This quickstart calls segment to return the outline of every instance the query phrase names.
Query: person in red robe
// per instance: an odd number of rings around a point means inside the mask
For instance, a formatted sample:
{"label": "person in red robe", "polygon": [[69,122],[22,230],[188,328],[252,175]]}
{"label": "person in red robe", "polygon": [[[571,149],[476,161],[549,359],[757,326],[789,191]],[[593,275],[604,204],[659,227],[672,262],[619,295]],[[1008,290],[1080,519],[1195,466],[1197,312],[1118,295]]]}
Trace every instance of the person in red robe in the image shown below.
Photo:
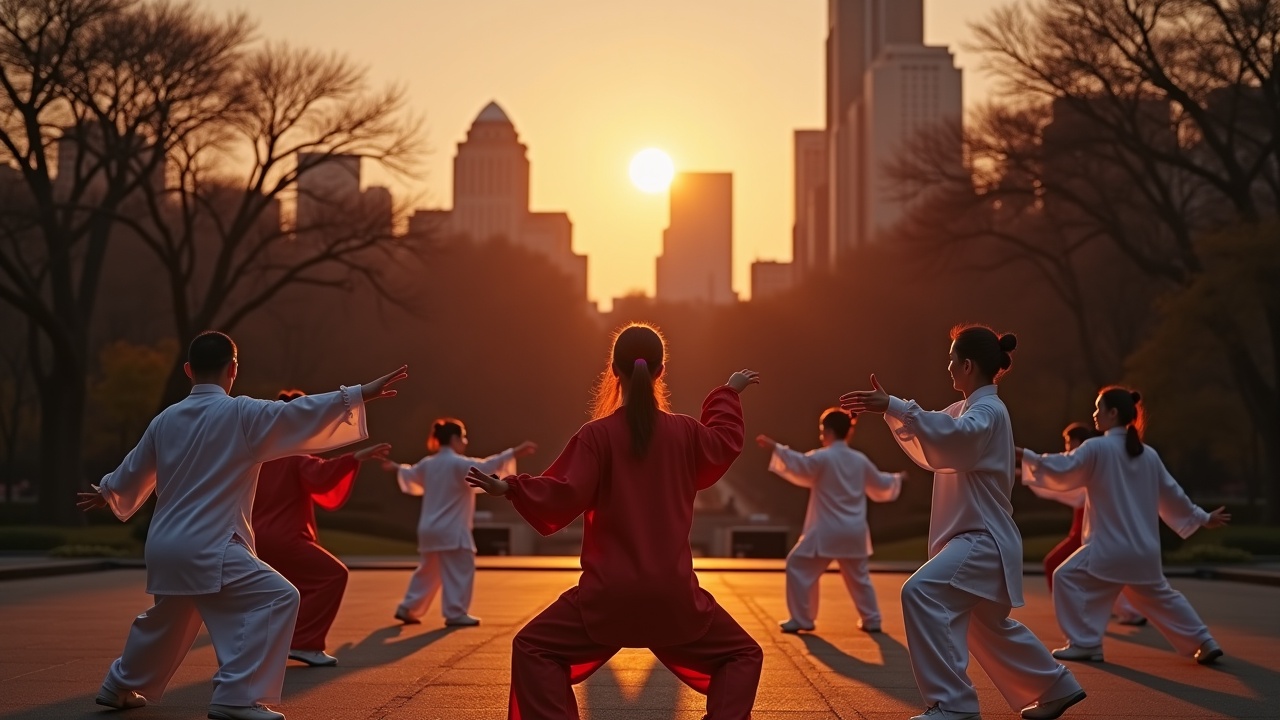
{"label": "person in red robe", "polygon": [[717,482],[743,450],[744,426],[739,393],[759,381],[757,372],[741,370],[705,398],[700,420],[668,412],[664,380],[665,346],[657,330],[645,325],[630,325],[615,337],[611,359],[598,386],[594,418],[575,434],[554,464],[541,476],[522,474],[499,478],[472,467],[467,481],[492,495],[504,496],[540,534],[549,535],[584,515],[580,581],[522,629],[513,640],[510,720],[562,720],[579,716],[572,684],[582,682],[623,647],[646,647],[683,682],[706,696],[709,720],[739,720],[750,717],[764,657],[759,645],[697,582],[688,541],[695,494]]}
{"label": "person in red robe", "polygon": [[[288,657],[313,666],[334,666],[338,659],[325,652],[327,634],[337,614],[347,584],[348,569],[340,560],[319,545],[314,505],[333,512],[346,503],[361,462],[388,457],[391,446],[383,442],[330,460],[308,455],[288,457],[262,464],[253,505],[252,522],[258,556],[297,588],[300,595],[299,609]],[[303,396],[299,391],[282,391],[278,399],[289,401]]]}

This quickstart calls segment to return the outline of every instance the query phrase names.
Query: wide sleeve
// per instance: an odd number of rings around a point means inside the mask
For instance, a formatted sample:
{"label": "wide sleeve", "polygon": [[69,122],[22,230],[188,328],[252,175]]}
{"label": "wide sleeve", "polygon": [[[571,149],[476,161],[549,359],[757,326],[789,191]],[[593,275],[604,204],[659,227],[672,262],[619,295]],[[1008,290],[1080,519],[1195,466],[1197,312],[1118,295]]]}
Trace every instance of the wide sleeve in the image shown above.
{"label": "wide sleeve", "polygon": [[[1210,519],[1210,514],[1190,500],[1181,487],[1157,457],[1155,461],[1159,474],[1158,513],[1163,522],[1184,539],[1191,536]],[[1148,447],[1145,452],[1155,453]]]}
{"label": "wide sleeve", "polygon": [[516,461],[514,448],[501,452],[482,459],[472,458],[466,460],[486,474],[492,474],[504,477],[516,474]]}
{"label": "wide sleeve", "polygon": [[313,456],[301,456],[298,467],[298,478],[303,487],[311,496],[314,502],[324,509],[330,511],[339,509],[349,498],[360,463],[350,453],[334,459],[324,459]]}
{"label": "wide sleeve", "polygon": [[1022,456],[1022,482],[1030,487],[1037,495],[1072,505],[1070,498],[1072,493],[1077,493],[1085,488],[1096,471],[1098,442],[1086,441],[1077,448],[1069,452],[1042,455],[1024,448]]}
{"label": "wide sleeve", "polygon": [[864,485],[866,496],[869,500],[882,503],[895,501],[899,497],[903,479],[906,473],[892,473],[879,471],[869,460],[866,464],[866,471],[864,475]]}
{"label": "wide sleeve", "polygon": [[130,451],[116,470],[104,477],[94,489],[102,496],[118,519],[125,521],[132,517],[147,500],[156,487],[157,478],[156,471],[157,464],[153,422],[144,433],[137,446]]}
{"label": "wide sleeve", "polygon": [[425,491],[425,481],[427,469],[427,457],[413,465],[401,464],[397,470],[397,483],[402,493],[412,496],[419,497],[423,496]]}
{"label": "wide sleeve", "polygon": [[585,429],[574,435],[555,462],[540,476],[525,474],[505,478],[509,485],[508,498],[516,510],[536,531],[545,536],[560,530],[594,505],[603,469],[597,453]]}
{"label": "wide sleeve", "polygon": [[729,386],[721,386],[711,391],[704,401],[700,421],[695,424],[695,456],[696,462],[695,485],[698,490],[706,489],[718,481],[742,452],[745,429],[740,396]]}
{"label": "wide sleeve", "polygon": [[241,425],[249,448],[258,462],[265,462],[287,456],[330,451],[368,438],[366,412],[360,386],[344,387],[338,391],[301,397],[289,402],[239,398]]}
{"label": "wide sleeve", "polygon": [[894,438],[906,453],[916,464],[929,471],[947,474],[971,471],[980,461],[996,424],[995,411],[983,404],[974,404],[967,412],[954,416],[947,412],[925,411],[915,402],[892,397],[884,417]]}
{"label": "wide sleeve", "polygon": [[814,486],[817,472],[821,462],[821,458],[817,456],[817,451],[811,451],[807,453],[801,453],[779,443],[775,447],[769,463],[768,470],[799,487],[810,488]]}

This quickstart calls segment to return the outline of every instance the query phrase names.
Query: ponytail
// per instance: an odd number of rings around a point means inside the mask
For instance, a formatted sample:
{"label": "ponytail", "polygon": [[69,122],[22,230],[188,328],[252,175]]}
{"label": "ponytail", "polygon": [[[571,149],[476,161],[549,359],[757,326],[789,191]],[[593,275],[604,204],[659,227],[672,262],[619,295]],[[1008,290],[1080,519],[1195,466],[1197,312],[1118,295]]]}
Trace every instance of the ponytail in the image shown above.
{"label": "ponytail", "polygon": [[629,392],[625,408],[626,419],[630,430],[633,452],[638,457],[643,457],[646,453],[653,435],[658,408],[653,379],[648,367],[647,361],[643,358],[637,358],[633,366],[628,381]]}
{"label": "ponytail", "polygon": [[1126,439],[1125,446],[1127,454],[1132,458],[1143,454],[1145,447],[1142,439],[1145,426],[1145,412],[1141,402],[1141,395],[1136,391],[1120,386],[1110,386],[1100,391],[1099,400],[1105,408],[1116,411],[1118,422],[1126,427]]}
{"label": "ponytail", "polygon": [[429,452],[434,453],[439,451],[441,447],[449,444],[455,436],[464,435],[465,427],[461,421],[453,418],[440,418],[433,422],[430,434],[426,441],[426,446]]}

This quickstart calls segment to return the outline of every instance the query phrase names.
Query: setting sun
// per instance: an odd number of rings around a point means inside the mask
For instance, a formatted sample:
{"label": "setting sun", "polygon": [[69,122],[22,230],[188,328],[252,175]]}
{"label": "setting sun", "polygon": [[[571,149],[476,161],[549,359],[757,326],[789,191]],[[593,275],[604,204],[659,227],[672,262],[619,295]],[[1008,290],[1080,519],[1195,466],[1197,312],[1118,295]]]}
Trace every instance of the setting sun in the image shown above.
{"label": "setting sun", "polygon": [[635,155],[630,164],[629,172],[632,182],[641,190],[647,193],[659,193],[665,191],[672,181],[675,171],[672,159],[664,151],[654,148],[650,148],[641,151]]}

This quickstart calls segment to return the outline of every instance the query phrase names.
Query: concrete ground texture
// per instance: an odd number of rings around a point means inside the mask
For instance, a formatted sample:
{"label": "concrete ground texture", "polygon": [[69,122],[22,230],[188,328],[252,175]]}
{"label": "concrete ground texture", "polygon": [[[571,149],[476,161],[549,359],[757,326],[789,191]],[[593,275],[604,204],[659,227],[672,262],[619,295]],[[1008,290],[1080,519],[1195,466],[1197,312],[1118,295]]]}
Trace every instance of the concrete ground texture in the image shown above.
{"label": "concrete ground texture", "polygon": [[[379,720],[497,719],[506,718],[511,637],[578,577],[567,570],[480,570],[471,611],[484,620],[480,628],[444,629],[435,604],[421,626],[402,626],[390,617],[408,581],[408,570],[354,570],[342,609],[330,637],[330,650],[341,660],[337,668],[310,668],[291,662],[280,709],[292,720],[325,719]],[[0,719],[188,720],[205,717],[216,658],[203,633],[162,699],[144,708],[118,714],[92,703],[109,662],[119,653],[132,617],[149,606],[142,569],[123,569],[0,582]],[[852,605],[837,574],[824,576],[817,632],[797,636],[780,634],[776,622],[786,618],[782,572],[703,571],[700,581],[762,645],[766,662],[753,716],[756,720],[905,719],[923,709],[910,669],[898,595],[905,573],[873,574],[884,616],[884,634],[870,636],[858,631]],[[1202,667],[1172,653],[1155,628],[1110,627],[1106,642],[1106,664],[1070,665],[1090,696],[1065,716],[1081,718],[1280,718],[1280,587],[1180,578],[1173,582],[1199,610],[1228,654],[1218,667]],[[683,686],[645,650],[625,650],[577,689],[583,720],[673,718],[695,720],[703,716],[704,698]],[[1014,614],[1052,648],[1061,643],[1043,577],[1026,577],[1028,604]],[[975,662],[969,671],[981,695],[983,718],[1017,718]]]}

